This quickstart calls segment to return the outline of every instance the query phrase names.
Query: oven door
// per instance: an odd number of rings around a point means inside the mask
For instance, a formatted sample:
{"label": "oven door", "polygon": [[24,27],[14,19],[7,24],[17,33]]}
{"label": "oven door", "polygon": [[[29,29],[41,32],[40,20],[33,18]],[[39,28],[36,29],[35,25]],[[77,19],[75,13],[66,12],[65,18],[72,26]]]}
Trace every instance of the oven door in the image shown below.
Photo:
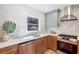
{"label": "oven door", "polygon": [[75,45],[70,44],[65,42],[57,41],[57,49],[65,53],[70,54],[77,54],[77,46]]}

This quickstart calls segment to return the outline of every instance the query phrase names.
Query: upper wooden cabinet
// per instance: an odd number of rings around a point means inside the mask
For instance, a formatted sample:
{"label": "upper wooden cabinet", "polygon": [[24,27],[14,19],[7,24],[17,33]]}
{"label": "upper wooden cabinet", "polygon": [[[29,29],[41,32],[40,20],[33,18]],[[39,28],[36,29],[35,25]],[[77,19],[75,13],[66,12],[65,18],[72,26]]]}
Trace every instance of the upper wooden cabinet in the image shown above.
{"label": "upper wooden cabinet", "polygon": [[2,48],[0,50],[0,54],[18,54],[18,45],[13,45],[8,47]]}
{"label": "upper wooden cabinet", "polygon": [[47,37],[42,37],[44,38],[40,38],[35,41],[35,53],[38,54],[44,53],[47,49]]}
{"label": "upper wooden cabinet", "polygon": [[48,48],[53,50],[56,51],[57,51],[57,37],[55,36],[48,36]]}

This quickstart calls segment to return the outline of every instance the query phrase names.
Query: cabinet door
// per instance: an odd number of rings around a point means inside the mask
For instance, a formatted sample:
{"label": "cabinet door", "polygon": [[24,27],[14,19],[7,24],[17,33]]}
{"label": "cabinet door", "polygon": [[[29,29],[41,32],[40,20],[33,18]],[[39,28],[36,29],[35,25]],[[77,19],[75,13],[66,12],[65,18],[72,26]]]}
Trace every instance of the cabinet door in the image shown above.
{"label": "cabinet door", "polygon": [[77,54],[79,54],[79,39],[77,42]]}
{"label": "cabinet door", "polygon": [[33,54],[34,52],[34,41],[33,41],[19,45],[19,54]]}
{"label": "cabinet door", "polygon": [[0,54],[18,54],[18,45],[13,45],[8,47],[2,48],[0,50]]}
{"label": "cabinet door", "polygon": [[48,48],[53,50],[56,51],[57,49],[57,37],[55,36],[48,36]]}
{"label": "cabinet door", "polygon": [[37,41],[36,39],[35,46],[35,53],[38,54],[44,53],[47,49],[47,38],[45,37],[41,38],[40,37]]}
{"label": "cabinet door", "polygon": [[47,44],[47,37],[44,37],[43,40],[43,52],[44,52],[48,49]]}

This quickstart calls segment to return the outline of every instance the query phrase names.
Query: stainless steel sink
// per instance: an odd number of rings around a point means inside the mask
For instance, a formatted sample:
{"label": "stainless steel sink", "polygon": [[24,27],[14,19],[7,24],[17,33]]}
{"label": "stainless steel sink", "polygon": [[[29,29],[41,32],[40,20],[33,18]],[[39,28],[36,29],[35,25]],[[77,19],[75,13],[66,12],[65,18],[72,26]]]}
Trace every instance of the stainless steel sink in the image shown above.
{"label": "stainless steel sink", "polygon": [[40,35],[41,34],[37,35],[33,35],[33,37],[39,37]]}

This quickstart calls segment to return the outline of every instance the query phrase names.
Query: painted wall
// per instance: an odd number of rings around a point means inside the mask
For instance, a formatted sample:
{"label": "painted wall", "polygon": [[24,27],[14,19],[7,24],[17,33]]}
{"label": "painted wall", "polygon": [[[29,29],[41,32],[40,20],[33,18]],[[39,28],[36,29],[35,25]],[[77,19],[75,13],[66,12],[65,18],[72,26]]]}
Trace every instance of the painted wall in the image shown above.
{"label": "painted wall", "polygon": [[42,13],[38,11],[28,7],[29,6],[17,4],[2,4],[4,5],[0,5],[0,32],[2,32],[1,28],[3,23],[8,20],[15,22],[17,26],[15,33],[17,34],[17,32],[21,34],[19,35],[25,35],[29,33],[27,30],[27,18],[28,16],[38,18],[39,20],[39,24],[40,30],[38,31],[43,31],[45,28],[45,17],[44,13]]}

